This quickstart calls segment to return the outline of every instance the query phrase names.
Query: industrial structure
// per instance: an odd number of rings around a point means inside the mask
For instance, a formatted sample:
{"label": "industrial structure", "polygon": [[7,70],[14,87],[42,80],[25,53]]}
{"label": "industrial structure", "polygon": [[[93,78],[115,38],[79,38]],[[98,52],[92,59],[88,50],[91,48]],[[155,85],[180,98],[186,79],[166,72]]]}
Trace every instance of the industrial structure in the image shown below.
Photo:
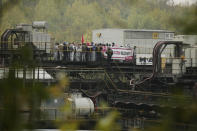
{"label": "industrial structure", "polygon": [[[156,43],[160,41],[170,41],[174,40],[174,38],[175,32],[166,30],[153,30],[139,29],[133,30],[135,29],[112,29],[108,28],[110,29],[101,29],[93,30],[92,33],[92,39],[94,43],[106,43],[110,44],[115,43],[115,45],[119,46],[128,47],[135,47],[137,56],[138,58],[141,57],[151,58],[152,56],[153,49]],[[171,45],[166,49],[164,51],[166,59],[167,58],[171,57],[174,53],[174,47],[175,46]]]}
{"label": "industrial structure", "polygon": [[101,29],[93,30],[92,33],[92,38],[93,42],[98,43],[108,43],[110,44],[115,43],[119,45],[120,46],[130,46],[132,47],[137,45],[143,47],[144,45],[148,46],[148,48],[153,46],[159,41],[173,40],[174,36],[174,32],[173,31],[161,30],[156,30],[136,29],[116,29],[110,28],[108,29]]}
{"label": "industrial structure", "polygon": [[[174,33],[175,32],[159,30],[131,30],[109,29],[97,30],[93,31],[93,42],[98,43],[113,43],[128,45],[132,48],[135,46],[140,49],[135,54],[152,54],[151,64],[137,64],[136,62],[124,63],[113,61],[109,63],[104,58],[93,61],[78,62],[61,60],[53,60],[53,54],[54,50],[53,47],[54,43],[51,43],[50,36],[47,32],[47,22],[35,22],[31,25],[23,24],[18,25],[15,29],[9,29],[5,31],[1,37],[0,56],[1,61],[0,80],[5,79],[10,70],[15,70],[15,78],[22,79],[26,82],[30,80],[35,80],[41,82],[46,85],[57,83],[57,74],[61,72],[65,73],[68,77],[70,82],[69,89],[64,91],[65,96],[72,104],[74,117],[79,119],[84,118],[95,125],[95,119],[94,115],[105,115],[110,110],[117,109],[121,114],[124,119],[119,120],[123,128],[127,129],[131,126],[143,128],[145,119],[156,120],[160,117],[160,110],[164,108],[172,108],[176,110],[178,106],[175,101],[173,108],[168,105],[169,101],[173,101],[171,89],[175,88],[180,85],[182,89],[186,91],[184,99],[187,103],[192,101],[193,87],[197,79],[197,52],[197,48],[192,45],[185,44],[181,41],[173,41]],[[64,98],[58,98],[49,102],[43,102],[41,106],[43,110],[42,111],[49,114],[49,117],[41,118],[47,122],[50,120],[55,120],[62,116],[58,108],[61,105],[65,103]],[[13,61],[22,58],[22,54],[19,52],[22,47],[28,47],[32,49],[33,59],[36,63],[34,67],[28,70],[28,67],[24,66],[19,68],[10,67]],[[109,105],[108,109],[103,109],[100,103],[104,101]],[[52,106],[54,110],[47,110]],[[140,46],[145,47],[141,51]],[[191,54],[187,55],[187,49]],[[169,47],[171,52],[166,51]],[[138,59],[136,56],[134,59]]]}

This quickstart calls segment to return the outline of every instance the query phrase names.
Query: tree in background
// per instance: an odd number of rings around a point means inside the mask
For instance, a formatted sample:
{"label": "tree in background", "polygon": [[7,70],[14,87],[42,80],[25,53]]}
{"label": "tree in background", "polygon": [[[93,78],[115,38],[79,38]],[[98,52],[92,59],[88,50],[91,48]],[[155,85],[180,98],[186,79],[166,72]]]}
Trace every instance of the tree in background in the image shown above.
{"label": "tree in background", "polygon": [[[10,10],[2,14],[1,21],[1,34],[7,27],[12,27],[17,24],[26,22],[30,24],[34,21],[41,20],[47,21],[49,24],[49,32],[59,41],[80,41],[81,36],[82,34],[86,35],[90,32],[95,29],[102,28],[122,28],[145,29],[162,29],[171,30],[180,33],[182,32],[182,29],[176,27],[176,24],[170,23],[173,18],[179,18],[187,16],[191,18],[194,13],[191,8],[195,5],[189,6],[184,6],[178,5],[168,4],[170,0],[61,0],[57,1],[53,0],[37,0],[33,1],[27,0],[21,0],[21,2],[17,2],[16,6],[8,9]],[[11,0],[2,0],[7,2],[12,3]],[[13,0],[13,4],[15,4],[15,0]],[[187,21],[189,25],[191,21]]]}

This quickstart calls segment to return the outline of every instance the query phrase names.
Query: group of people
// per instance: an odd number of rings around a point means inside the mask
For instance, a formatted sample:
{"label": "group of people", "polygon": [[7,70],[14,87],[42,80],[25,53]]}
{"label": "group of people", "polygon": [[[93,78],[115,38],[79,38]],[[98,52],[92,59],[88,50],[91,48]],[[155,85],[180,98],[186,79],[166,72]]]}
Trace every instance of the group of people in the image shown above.
{"label": "group of people", "polygon": [[115,45],[116,44],[109,45],[111,44],[94,44],[93,42],[90,44],[85,43],[81,44],[77,43],[67,43],[66,42],[59,44],[60,43],[56,43],[54,47],[54,60],[58,61],[73,62],[86,62],[88,61],[92,62],[97,61],[102,61],[103,57],[103,52],[102,54],[103,48],[104,48],[108,49],[106,51],[108,62],[110,62],[113,54],[111,47]]}

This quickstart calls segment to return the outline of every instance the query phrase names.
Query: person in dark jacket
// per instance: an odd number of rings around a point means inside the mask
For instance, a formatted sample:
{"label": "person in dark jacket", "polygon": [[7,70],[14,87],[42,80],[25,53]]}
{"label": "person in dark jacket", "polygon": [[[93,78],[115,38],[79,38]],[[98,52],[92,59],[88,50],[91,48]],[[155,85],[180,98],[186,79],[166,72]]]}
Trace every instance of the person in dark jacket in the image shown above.
{"label": "person in dark jacket", "polygon": [[98,46],[97,44],[97,56],[96,54],[97,58],[97,59],[101,64],[102,60],[102,47],[101,42]]}
{"label": "person in dark jacket", "polygon": [[69,47],[67,43],[65,42],[64,41],[63,52],[64,58],[63,59],[64,61],[68,61],[69,59],[69,54],[68,50],[69,52]]}
{"label": "person in dark jacket", "polygon": [[81,57],[83,58],[81,58],[83,63],[84,62],[86,61],[87,46],[84,42],[82,45],[82,53]]}
{"label": "person in dark jacket", "polygon": [[113,54],[113,51],[109,46],[106,52],[107,56],[107,60],[109,64],[111,62],[111,58]]}

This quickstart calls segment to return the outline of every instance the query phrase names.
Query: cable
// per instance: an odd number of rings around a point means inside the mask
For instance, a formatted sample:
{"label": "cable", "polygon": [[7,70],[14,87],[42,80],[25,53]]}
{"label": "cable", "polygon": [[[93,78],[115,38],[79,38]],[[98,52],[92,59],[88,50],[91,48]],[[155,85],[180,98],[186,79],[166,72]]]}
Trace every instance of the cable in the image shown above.
{"label": "cable", "polygon": [[[149,75],[151,76],[135,84],[131,84],[131,86],[134,86],[142,84],[147,81],[153,79],[161,69],[161,63],[160,58],[161,60],[161,55],[163,51],[166,47],[166,46],[172,44],[176,44],[174,45],[179,44],[183,42],[177,41],[161,41],[157,43],[156,44],[153,49],[153,71],[151,75]],[[164,48],[163,46],[164,44]]]}

